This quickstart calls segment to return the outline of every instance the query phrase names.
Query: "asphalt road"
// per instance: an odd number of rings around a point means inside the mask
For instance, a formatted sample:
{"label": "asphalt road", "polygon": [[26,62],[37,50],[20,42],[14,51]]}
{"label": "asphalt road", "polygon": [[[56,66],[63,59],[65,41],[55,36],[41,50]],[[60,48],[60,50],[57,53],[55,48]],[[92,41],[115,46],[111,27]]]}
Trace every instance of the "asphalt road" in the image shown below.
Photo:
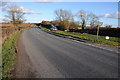
{"label": "asphalt road", "polygon": [[103,49],[89,45],[84,44],[68,39],[55,36],[47,33],[43,31],[36,27],[32,27],[32,28],[26,30],[22,33],[20,42],[21,41],[24,45],[23,46],[27,53],[27,54],[29,57],[32,64],[32,66],[35,70],[36,78],[117,78],[118,76],[118,53],[116,53],[116,52]]}

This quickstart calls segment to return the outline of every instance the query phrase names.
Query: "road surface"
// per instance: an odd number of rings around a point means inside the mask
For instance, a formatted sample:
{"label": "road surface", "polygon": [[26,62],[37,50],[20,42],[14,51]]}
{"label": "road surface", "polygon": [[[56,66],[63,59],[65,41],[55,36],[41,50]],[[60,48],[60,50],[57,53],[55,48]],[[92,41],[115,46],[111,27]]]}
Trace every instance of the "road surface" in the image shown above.
{"label": "road surface", "polygon": [[[116,53],[116,52],[103,49],[89,45],[84,44],[68,39],[55,36],[47,33],[43,31],[36,27],[32,27],[32,28],[25,30],[21,35],[19,43],[21,44],[18,44],[23,46],[20,48],[19,49],[19,53],[21,50],[21,54],[26,54],[28,57],[29,61],[27,62],[26,62],[27,60],[22,57],[21,58],[23,65],[20,66],[23,66],[24,66],[30,62],[30,65],[26,65],[32,67],[32,69],[30,67],[29,70],[31,70],[34,69],[33,74],[35,78],[117,78],[118,76],[118,53]],[[21,71],[28,69],[26,66],[26,68],[21,67]],[[30,72],[26,73],[29,74],[29,73]],[[30,77],[29,76],[25,76],[28,77]],[[31,76],[32,74],[29,75]]]}

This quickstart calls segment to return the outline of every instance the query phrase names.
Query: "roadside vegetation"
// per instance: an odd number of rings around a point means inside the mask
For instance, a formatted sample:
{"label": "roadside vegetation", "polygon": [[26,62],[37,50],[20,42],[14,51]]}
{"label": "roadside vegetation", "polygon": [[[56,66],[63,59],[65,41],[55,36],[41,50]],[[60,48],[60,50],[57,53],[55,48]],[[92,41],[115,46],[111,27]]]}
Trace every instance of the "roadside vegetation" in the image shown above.
{"label": "roadside vegetation", "polygon": [[14,32],[12,36],[7,38],[3,44],[2,47],[2,77],[4,78],[8,78],[12,77],[12,73],[11,75],[12,70],[14,70],[15,61],[17,49],[16,48],[17,37],[18,38],[21,31],[17,31],[15,32]]}
{"label": "roadside vegetation", "polygon": [[27,28],[31,26],[33,24],[29,23],[25,23],[26,20],[24,16],[26,14],[21,6],[15,5],[9,5],[9,7],[8,5],[4,11],[6,12],[6,16],[5,14],[4,17],[2,24],[1,22],[2,26],[1,25],[2,29],[2,78],[11,78],[13,75],[15,64],[17,62],[15,62],[17,50],[16,45],[17,39],[19,36],[22,30]]}
{"label": "roadside vegetation", "polygon": [[60,34],[67,36],[69,36],[82,39],[85,40],[93,42],[97,42],[97,43],[110,45],[115,46],[119,46],[120,42],[120,40],[119,42],[120,38],[114,37],[110,37],[110,39],[108,40],[105,39],[105,36],[99,36],[97,40],[96,35],[89,34],[85,33],[75,33],[71,32],[57,31],[51,31],[51,30],[44,27],[42,27],[42,31],[43,30],[55,33]]}
{"label": "roadside vegetation", "polygon": [[[115,29],[111,29],[112,25],[107,25],[103,28],[101,28],[98,30],[102,29],[101,30],[102,35],[98,36],[98,38],[97,40],[97,36],[94,34],[97,34],[98,28],[102,26],[103,22],[101,22],[99,21],[99,17],[93,13],[90,13],[86,11],[82,10],[78,11],[78,13],[74,14],[69,10],[60,9],[56,9],[54,13],[55,13],[55,20],[50,22],[48,21],[42,21],[41,24],[43,30],[58,34],[61,34],[66,36],[70,36],[76,38],[82,39],[87,41],[94,42],[100,44],[102,44],[112,46],[119,47],[120,41],[119,42],[120,37],[116,36],[120,34],[116,34],[118,32],[117,28]],[[56,31],[54,31],[50,30],[50,26],[51,24],[56,26],[58,30]],[[106,40],[104,35],[110,36],[109,40]],[[75,22],[75,18],[76,16],[78,20],[76,21]],[[73,32],[69,30],[74,30]],[[87,32],[83,32],[86,30],[87,30]],[[111,37],[111,36],[115,36],[113,37]],[[81,33],[80,31],[81,29]],[[114,32],[115,34],[113,34]],[[92,34],[89,34],[90,33]]]}

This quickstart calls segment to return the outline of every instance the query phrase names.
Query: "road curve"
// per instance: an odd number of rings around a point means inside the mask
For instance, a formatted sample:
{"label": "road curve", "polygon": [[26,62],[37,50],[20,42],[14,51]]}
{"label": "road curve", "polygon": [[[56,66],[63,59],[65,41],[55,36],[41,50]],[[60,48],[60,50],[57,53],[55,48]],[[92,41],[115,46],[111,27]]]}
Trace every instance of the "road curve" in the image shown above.
{"label": "road curve", "polygon": [[[36,27],[32,27],[26,30],[22,33],[20,38],[21,38],[20,42],[22,43],[25,50],[26,50],[27,56],[29,56],[29,58],[32,64],[32,67],[36,70],[35,75],[37,75],[33,77],[38,78],[117,78],[118,76],[118,53],[99,48],[84,44],[76,42],[72,40],[59,37],[49,34],[43,31]],[[23,49],[18,49],[21,50]]]}

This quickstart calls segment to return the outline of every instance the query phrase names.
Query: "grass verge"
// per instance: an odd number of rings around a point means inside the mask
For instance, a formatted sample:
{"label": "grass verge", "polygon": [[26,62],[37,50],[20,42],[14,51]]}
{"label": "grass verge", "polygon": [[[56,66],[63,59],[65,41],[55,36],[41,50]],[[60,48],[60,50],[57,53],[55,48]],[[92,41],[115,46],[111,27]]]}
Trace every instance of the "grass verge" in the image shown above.
{"label": "grass verge", "polygon": [[3,44],[2,47],[2,78],[11,78],[12,76],[11,71],[14,70],[14,67],[16,55],[16,46],[17,38],[18,38],[21,31],[22,30],[14,32],[12,36],[7,38]]}
{"label": "grass verge", "polygon": [[42,27],[42,31],[43,30],[55,33],[64,35],[73,37],[78,38],[89,41],[93,42],[97,42],[97,43],[109,45],[116,46],[118,47],[120,43],[119,39],[120,41],[120,38],[116,37],[110,37],[110,39],[108,40],[105,39],[105,36],[99,36],[97,40],[96,35],[88,34],[84,33],[86,34],[76,33],[70,32],[56,31],[52,31],[46,28]]}

